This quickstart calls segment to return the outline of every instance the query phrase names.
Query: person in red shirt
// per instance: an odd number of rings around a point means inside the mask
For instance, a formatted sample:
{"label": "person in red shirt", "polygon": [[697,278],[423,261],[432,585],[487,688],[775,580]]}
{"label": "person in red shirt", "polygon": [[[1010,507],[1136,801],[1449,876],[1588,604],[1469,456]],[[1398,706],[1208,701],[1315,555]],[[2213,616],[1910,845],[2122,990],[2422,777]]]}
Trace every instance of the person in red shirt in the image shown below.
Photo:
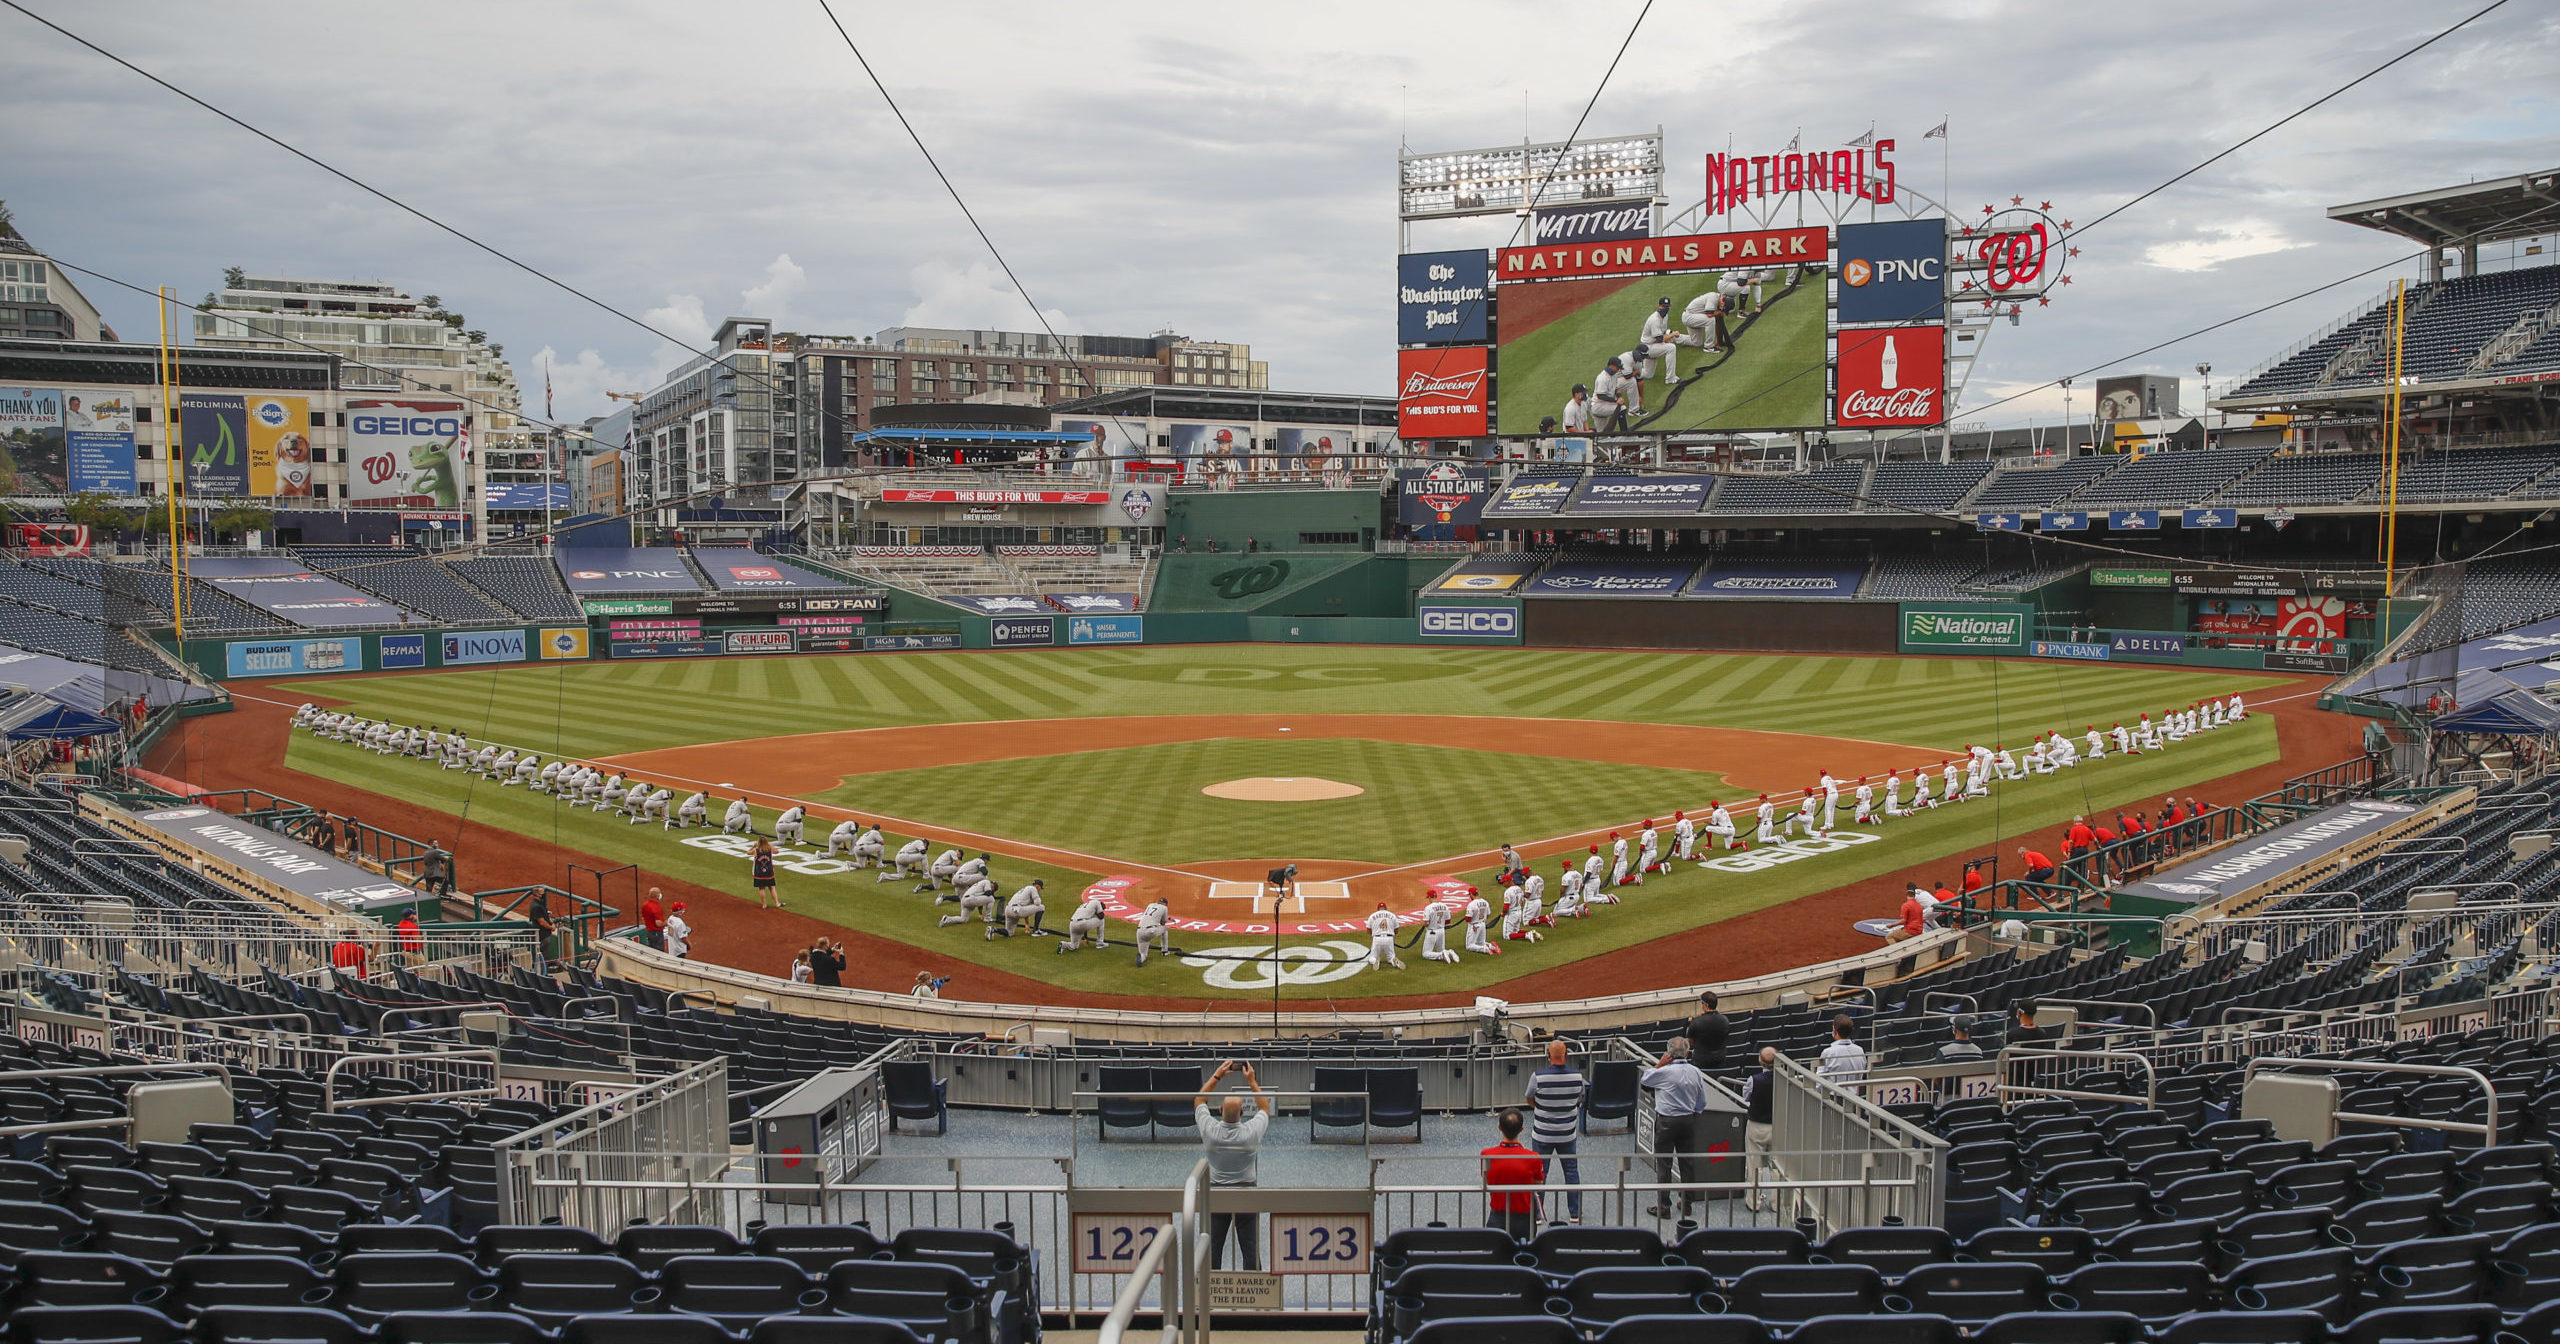
{"label": "person in red shirt", "polygon": [[2022,862],[2023,875],[2026,880],[2036,882],[2050,882],[2056,872],[2056,865],[2049,856],[2021,845],[2017,850]]}
{"label": "person in red shirt", "polygon": [[414,909],[404,910],[395,928],[398,944],[402,951],[414,956],[423,953],[424,945],[421,928]]}
{"label": "person in red shirt", "polygon": [[659,889],[651,887],[637,911],[644,932],[643,943],[653,948],[662,948],[665,914]]}
{"label": "person in red shirt", "polygon": [[1535,1195],[1521,1187],[1536,1188],[1545,1183],[1545,1160],[1519,1141],[1525,1122],[1518,1108],[1506,1108],[1496,1118],[1502,1141],[1481,1151],[1489,1200],[1488,1226],[1504,1230],[1517,1240],[1528,1241],[1536,1233]]}
{"label": "person in red shirt", "polygon": [[331,949],[331,962],[333,966],[359,979],[366,976],[369,954],[363,944],[348,936],[338,941]]}
{"label": "person in red shirt", "polygon": [[1962,927],[1962,915],[1970,910],[1972,905],[1969,891],[1961,894],[1950,888],[1941,877],[1936,883],[1934,896],[1940,904],[1939,917],[1943,927]]}
{"label": "person in red shirt", "polygon": [[1920,888],[1914,885],[1907,887],[1905,899],[1900,908],[1898,927],[1888,935],[1888,942],[1897,942],[1920,935],[1925,929],[1926,909],[1919,897]]}
{"label": "person in red shirt", "polygon": [[2098,855],[2093,861],[2094,874],[2102,881],[2111,878],[2111,870],[2118,857],[2106,853],[2119,839],[2117,832],[2103,825],[2092,826],[2095,844],[2093,852]]}
{"label": "person in red shirt", "polygon": [[2066,858],[2087,853],[2095,844],[2095,832],[2084,816],[2076,815],[2066,833],[2065,846]]}
{"label": "person in red shirt", "polygon": [[1988,880],[1982,870],[1982,860],[1968,861],[1963,870],[1961,881],[1961,888],[1970,905],[1973,894],[1988,886]]}

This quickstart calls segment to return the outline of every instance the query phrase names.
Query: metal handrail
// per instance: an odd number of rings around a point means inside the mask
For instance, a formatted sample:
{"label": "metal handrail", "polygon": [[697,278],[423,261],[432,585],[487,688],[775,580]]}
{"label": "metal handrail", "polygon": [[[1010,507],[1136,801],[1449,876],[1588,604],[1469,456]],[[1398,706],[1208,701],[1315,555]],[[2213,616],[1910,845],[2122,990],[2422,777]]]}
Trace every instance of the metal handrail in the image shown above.
{"label": "metal handrail", "polygon": [[462,1089],[431,1093],[407,1093],[384,1097],[350,1098],[344,1104],[345,1109],[384,1104],[497,1096],[500,1092],[497,1075],[501,1066],[499,1051],[483,1047],[465,1047],[457,1049],[409,1054],[350,1055],[331,1064],[323,1077],[324,1109],[334,1113],[343,1108],[335,1092],[335,1079],[350,1065],[382,1060],[411,1062],[482,1058],[489,1064],[492,1080],[489,1087]]}
{"label": "metal handrail", "polygon": [[2145,1024],[2149,1029],[2158,1030],[2157,1009],[2147,1003],[2093,999],[2060,999],[2039,997],[2034,1002],[2038,1008],[2051,1006],[2072,1007],[2092,1007],[2126,1009],[2138,1009],[2144,1014]]}
{"label": "metal handrail", "polygon": [[2005,1107],[2009,1096],[2014,1093],[2082,1100],[2124,1103],[2131,1099],[2127,1094],[2089,1092],[2075,1089],[2010,1084],[2007,1080],[2010,1060],[2109,1060],[2128,1061],[2141,1067],[2144,1084],[2142,1099],[2146,1108],[2156,1103],[2157,1074],[2150,1058],[2138,1053],[2116,1050],[2074,1050],[2011,1046],[2001,1050],[1996,1058],[2001,1071],[2001,1081],[1995,1088]]}
{"label": "metal handrail", "polygon": [[[19,1081],[69,1077],[109,1077],[143,1073],[165,1075],[173,1071],[210,1073],[221,1078],[227,1094],[232,1090],[232,1069],[217,1061],[175,1061],[142,1065],[97,1066],[0,1072],[0,1085]],[[0,1127],[0,1138],[123,1126],[130,1130],[132,1119],[129,1110],[125,1116]]]}
{"label": "metal handrail", "polygon": [[2335,1111],[2332,1119],[2407,1128],[2430,1129],[2482,1135],[2482,1148],[2497,1146],[2499,1094],[2486,1075],[2469,1067],[2361,1060],[2335,1060],[2299,1057],[2261,1057],[2252,1059],[2243,1077],[2243,1088],[2264,1068],[2282,1071],[2305,1069],[2360,1073],[2385,1072],[2468,1078],[2479,1086],[2487,1102],[2484,1123],[2417,1119],[2371,1113]]}

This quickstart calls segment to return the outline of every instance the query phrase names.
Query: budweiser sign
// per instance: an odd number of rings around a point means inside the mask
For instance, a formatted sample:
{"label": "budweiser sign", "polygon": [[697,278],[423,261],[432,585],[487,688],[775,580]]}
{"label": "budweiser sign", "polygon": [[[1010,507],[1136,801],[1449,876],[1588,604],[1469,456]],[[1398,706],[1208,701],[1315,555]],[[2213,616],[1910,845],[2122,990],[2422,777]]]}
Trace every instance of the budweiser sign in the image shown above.
{"label": "budweiser sign", "polygon": [[1489,433],[1489,351],[1483,346],[1399,351],[1398,433],[1408,439],[1477,437]]}
{"label": "budweiser sign", "polygon": [[1477,396],[1485,375],[1482,370],[1467,374],[1450,376],[1440,376],[1417,371],[1408,374],[1399,398],[1407,400],[1429,397],[1443,397],[1463,400]]}
{"label": "budweiser sign", "polygon": [[1945,327],[1932,325],[1842,331],[1838,337],[1836,425],[1876,427],[1934,426],[1946,420],[1945,377]]}

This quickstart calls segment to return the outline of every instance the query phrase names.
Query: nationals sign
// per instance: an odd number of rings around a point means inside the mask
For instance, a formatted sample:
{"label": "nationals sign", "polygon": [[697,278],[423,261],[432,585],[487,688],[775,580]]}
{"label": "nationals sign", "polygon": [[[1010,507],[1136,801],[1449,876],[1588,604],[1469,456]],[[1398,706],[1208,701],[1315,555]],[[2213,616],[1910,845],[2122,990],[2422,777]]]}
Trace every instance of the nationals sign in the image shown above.
{"label": "nationals sign", "polygon": [[1497,262],[1498,278],[1504,282],[1581,277],[1624,272],[1658,272],[1816,264],[1827,261],[1831,242],[1827,227],[1809,227],[1681,236],[1578,246],[1537,246],[1500,249]]}
{"label": "nationals sign", "polygon": [[1398,362],[1398,434],[1404,439],[1479,437],[1489,432],[1489,350],[1484,346],[1399,351]]}
{"label": "nationals sign", "polygon": [[1842,330],[1838,335],[1836,424],[1843,426],[1935,426],[1946,418],[1946,329],[1940,325]]}

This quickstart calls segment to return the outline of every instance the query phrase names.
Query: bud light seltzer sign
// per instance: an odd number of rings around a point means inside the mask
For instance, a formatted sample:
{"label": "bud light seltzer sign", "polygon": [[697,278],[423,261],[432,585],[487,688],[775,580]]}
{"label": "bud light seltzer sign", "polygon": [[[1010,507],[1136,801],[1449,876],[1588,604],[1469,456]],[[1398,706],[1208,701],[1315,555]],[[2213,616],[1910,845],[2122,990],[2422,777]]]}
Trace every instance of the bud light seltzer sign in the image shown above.
{"label": "bud light seltzer sign", "polygon": [[1835,423],[1842,426],[1875,427],[1935,426],[1945,421],[1945,328],[1941,326],[1906,326],[1839,331],[1837,338],[1837,399]]}

